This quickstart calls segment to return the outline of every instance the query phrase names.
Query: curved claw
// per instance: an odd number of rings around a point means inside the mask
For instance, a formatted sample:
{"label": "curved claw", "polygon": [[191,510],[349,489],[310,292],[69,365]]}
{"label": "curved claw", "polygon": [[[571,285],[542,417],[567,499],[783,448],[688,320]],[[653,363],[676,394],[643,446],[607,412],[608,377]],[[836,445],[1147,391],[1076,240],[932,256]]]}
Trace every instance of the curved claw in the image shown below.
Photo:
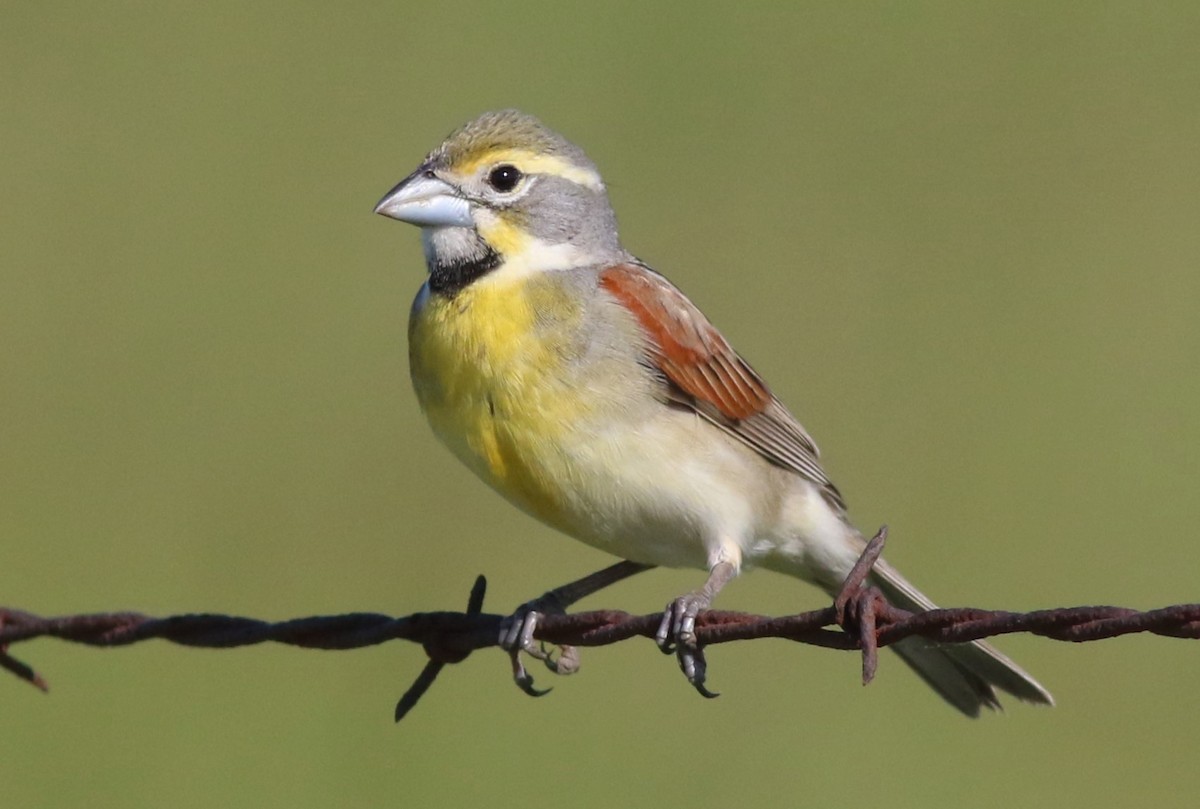
{"label": "curved claw", "polygon": [[718,697],[720,693],[711,691],[705,686],[707,666],[703,652],[699,647],[687,648],[681,645],[678,651],[678,659],[680,667],[688,681],[697,691],[703,697],[710,699]]}
{"label": "curved claw", "polygon": [[665,654],[675,654],[681,669],[690,684],[705,698],[713,698],[720,695],[705,687],[707,666],[704,654],[698,643],[696,632],[696,620],[700,611],[707,609],[712,598],[701,592],[687,594],[676,599],[667,605],[655,636],[656,645]]}
{"label": "curved claw", "polygon": [[[543,614],[564,614],[567,608],[581,599],[601,589],[652,567],[628,561],[621,561],[604,569],[546,592],[541,596],[520,606],[509,618],[501,622],[498,645],[509,654],[512,665],[514,681],[523,692],[532,696],[542,696],[551,689],[540,690],[533,687],[533,680],[519,658],[522,652],[542,661],[550,671],[560,675],[568,675],[578,671],[580,664],[579,649],[563,645],[557,658],[542,644],[533,642],[536,628]],[[478,612],[482,601],[482,590],[479,589],[479,603],[473,612]]]}
{"label": "curved claw", "polygon": [[534,697],[540,697],[549,693],[553,688],[541,689],[535,688],[533,678],[525,668],[519,657],[519,650],[515,650],[510,652],[513,665],[513,675],[515,683],[520,690],[529,696]]}
{"label": "curved claw", "polygon": [[542,616],[536,601],[522,605],[508,620],[501,624],[499,644],[509,655],[512,663],[514,682],[525,693],[531,696],[543,696],[553,689],[538,689],[533,686],[533,680],[521,660],[520,655],[524,653],[544,663],[551,672],[565,676],[575,673],[580,667],[579,650],[571,646],[561,646],[557,659],[545,644],[534,640],[534,634]]}
{"label": "curved claw", "polygon": [[523,604],[508,620],[502,623],[500,631],[499,644],[510,656],[514,682],[521,691],[530,696],[542,696],[550,690],[541,690],[534,687],[533,678],[528,672],[520,656],[523,650],[537,657],[540,650],[533,642],[533,636],[540,614]]}

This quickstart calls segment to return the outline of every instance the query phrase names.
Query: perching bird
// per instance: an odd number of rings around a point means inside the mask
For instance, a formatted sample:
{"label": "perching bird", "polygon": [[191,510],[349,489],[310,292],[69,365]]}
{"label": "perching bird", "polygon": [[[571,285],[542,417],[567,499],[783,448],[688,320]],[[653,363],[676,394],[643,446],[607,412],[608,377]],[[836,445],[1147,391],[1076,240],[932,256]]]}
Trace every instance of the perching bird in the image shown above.
{"label": "perching bird", "polygon": [[[848,520],[844,500],[820,465],[817,445],[756,372],[681,291],[622,247],[603,180],[583,151],[527,114],[508,110],[485,113],[453,133],[377,205],[377,213],[420,226],[429,276],[412,305],[409,328],[411,376],[420,404],[439,438],[479,477],[520,508],[572,537],[633,563],[706,569],[706,584],[668,604],[657,640],[665,649],[676,643],[686,674],[703,691],[703,668],[693,635],[696,616],[743,567],[758,566],[792,575],[834,593],[864,548],[864,538]],[[939,694],[966,715],[998,707],[996,688],[1029,702],[1053,704],[1049,692],[988,643],[939,645],[914,636],[891,647]],[[914,611],[934,608],[930,601],[882,560],[870,579],[897,606]],[[531,625],[519,645],[531,645]]]}

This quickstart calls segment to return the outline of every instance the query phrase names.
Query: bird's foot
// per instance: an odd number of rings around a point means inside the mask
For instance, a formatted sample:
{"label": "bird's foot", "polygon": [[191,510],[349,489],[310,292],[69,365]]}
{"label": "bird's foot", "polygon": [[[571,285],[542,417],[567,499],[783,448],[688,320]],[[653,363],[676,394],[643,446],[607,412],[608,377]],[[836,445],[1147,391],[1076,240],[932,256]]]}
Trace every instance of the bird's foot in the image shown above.
{"label": "bird's foot", "polygon": [[501,625],[499,644],[510,656],[515,682],[521,690],[532,696],[541,696],[549,691],[534,689],[532,677],[525,668],[521,658],[523,652],[543,662],[551,672],[561,675],[568,675],[577,671],[580,665],[579,651],[575,646],[561,645],[557,658],[543,644],[534,642],[534,634],[541,617],[547,614],[562,615],[572,604],[601,589],[652,567],[628,561],[622,561],[599,571],[546,592],[540,597],[522,605]]}
{"label": "bird's foot", "polygon": [[712,597],[704,592],[694,592],[679,597],[667,605],[655,637],[656,644],[664,654],[675,654],[681,669],[690,684],[705,698],[714,698],[720,694],[710,691],[705,685],[707,668],[704,653],[697,640],[695,626],[697,615],[711,605]]}
{"label": "bird's foot", "polygon": [[557,600],[543,596],[520,606],[513,614],[501,624],[499,646],[509,654],[515,683],[526,694],[536,697],[544,695],[553,689],[539,689],[533,686],[533,676],[527,671],[521,657],[522,653],[541,661],[553,673],[565,676],[576,672],[581,664],[577,647],[562,645],[557,656],[545,644],[534,639],[534,633],[543,614],[562,614],[564,610]]}

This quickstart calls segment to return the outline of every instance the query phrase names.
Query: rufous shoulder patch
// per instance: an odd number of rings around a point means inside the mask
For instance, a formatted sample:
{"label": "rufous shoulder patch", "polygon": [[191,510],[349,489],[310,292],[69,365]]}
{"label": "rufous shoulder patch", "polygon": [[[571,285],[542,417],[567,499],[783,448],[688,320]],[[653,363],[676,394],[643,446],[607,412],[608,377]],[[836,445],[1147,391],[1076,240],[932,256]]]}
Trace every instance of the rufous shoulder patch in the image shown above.
{"label": "rufous shoulder patch", "polygon": [[739,421],[763,411],[773,398],[765,383],[737,354],[721,334],[687,297],[662,276],[639,264],[626,263],[608,268],[600,274],[600,283],[614,298],[631,312],[645,331],[653,350],[653,359],[666,377],[687,394],[714,407],[726,418]]}

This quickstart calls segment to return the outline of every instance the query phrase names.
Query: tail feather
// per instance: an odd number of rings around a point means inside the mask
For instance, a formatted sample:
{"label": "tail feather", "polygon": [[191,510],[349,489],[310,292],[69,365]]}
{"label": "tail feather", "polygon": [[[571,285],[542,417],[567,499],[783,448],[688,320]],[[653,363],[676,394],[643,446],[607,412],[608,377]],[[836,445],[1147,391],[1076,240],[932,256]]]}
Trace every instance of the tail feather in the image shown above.
{"label": "tail feather", "polygon": [[[1053,698],[1049,692],[1013,661],[986,642],[979,641],[963,644],[939,644],[920,637],[911,637],[892,646],[902,659],[929,685],[950,704],[968,716],[977,717],[983,708],[1000,709],[995,689],[999,689],[1021,700],[1032,703],[1053,705]],[[873,570],[873,581],[893,605],[911,611],[935,610],[935,605],[885,562],[879,560]]]}

